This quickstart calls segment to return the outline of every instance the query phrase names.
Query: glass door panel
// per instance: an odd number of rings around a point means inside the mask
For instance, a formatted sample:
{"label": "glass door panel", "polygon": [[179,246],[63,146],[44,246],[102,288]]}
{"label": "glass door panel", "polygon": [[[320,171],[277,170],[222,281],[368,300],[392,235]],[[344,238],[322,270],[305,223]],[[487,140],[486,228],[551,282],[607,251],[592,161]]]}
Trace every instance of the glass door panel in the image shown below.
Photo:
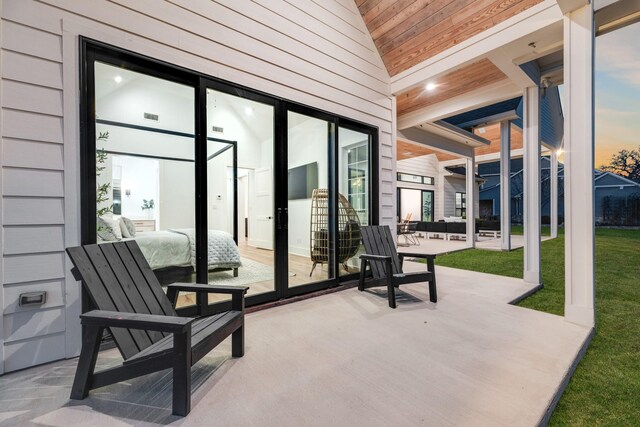
{"label": "glass door panel", "polygon": [[[164,285],[175,282],[195,282],[195,256],[191,249],[195,239],[194,97],[195,88],[101,62],[95,62],[96,152],[96,239],[98,243],[119,240],[135,240],[160,282]],[[178,307],[194,304],[193,295],[180,295]]]}
{"label": "glass door panel", "polygon": [[345,128],[339,127],[338,168],[339,195],[338,244],[338,261],[340,265],[340,275],[344,275],[359,272],[359,260],[358,256],[363,250],[361,239],[360,226],[369,225],[370,209],[369,210],[370,190],[370,143],[368,134]]}
{"label": "glass door panel", "polygon": [[433,222],[434,206],[433,200],[434,198],[434,191],[424,190],[422,192],[422,212],[421,221],[426,222]]}
{"label": "glass door panel", "polygon": [[[274,203],[273,169],[274,133],[274,106],[214,90],[207,89],[207,212],[209,233],[208,280],[210,284],[225,284],[249,286],[248,297],[274,291]],[[209,298],[210,303],[228,300],[228,296],[212,294]]]}
{"label": "glass door panel", "polygon": [[288,264],[289,288],[334,278],[334,262],[335,244],[331,232],[335,218],[330,212],[334,205],[329,184],[329,158],[330,144],[333,140],[333,124],[327,121],[290,111],[288,111],[288,175],[287,179],[288,187]]}

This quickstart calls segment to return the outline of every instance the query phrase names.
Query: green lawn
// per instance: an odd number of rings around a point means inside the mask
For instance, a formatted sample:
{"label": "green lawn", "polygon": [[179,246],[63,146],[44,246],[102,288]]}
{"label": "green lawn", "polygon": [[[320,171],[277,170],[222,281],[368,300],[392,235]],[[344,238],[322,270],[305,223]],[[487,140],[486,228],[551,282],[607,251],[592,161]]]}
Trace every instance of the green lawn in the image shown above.
{"label": "green lawn", "polygon": [[[580,364],[553,415],[550,425],[569,426],[619,425],[640,426],[640,230],[596,229],[596,293],[597,331],[585,357]],[[559,238],[542,243],[542,272],[544,289],[521,302],[521,306],[556,314],[562,315],[564,304],[564,237],[561,229]],[[522,277],[523,266],[522,249],[506,253],[477,250],[468,250],[438,257],[435,264],[514,277]]]}

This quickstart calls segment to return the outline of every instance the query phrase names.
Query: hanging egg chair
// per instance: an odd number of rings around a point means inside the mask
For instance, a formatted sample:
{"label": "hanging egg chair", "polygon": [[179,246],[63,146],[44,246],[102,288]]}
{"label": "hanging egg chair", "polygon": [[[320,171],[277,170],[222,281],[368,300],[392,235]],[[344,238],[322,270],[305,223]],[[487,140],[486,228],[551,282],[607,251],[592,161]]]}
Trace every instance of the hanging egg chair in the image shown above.
{"label": "hanging egg chair", "polygon": [[[327,189],[314,189],[312,194],[310,240],[310,252],[313,265],[310,273],[311,277],[317,264],[329,263],[329,201],[328,197],[329,193]],[[357,213],[344,195],[338,194],[338,219],[337,223],[338,233],[338,261],[348,273],[349,272],[346,262],[357,254],[361,241],[360,221]]]}

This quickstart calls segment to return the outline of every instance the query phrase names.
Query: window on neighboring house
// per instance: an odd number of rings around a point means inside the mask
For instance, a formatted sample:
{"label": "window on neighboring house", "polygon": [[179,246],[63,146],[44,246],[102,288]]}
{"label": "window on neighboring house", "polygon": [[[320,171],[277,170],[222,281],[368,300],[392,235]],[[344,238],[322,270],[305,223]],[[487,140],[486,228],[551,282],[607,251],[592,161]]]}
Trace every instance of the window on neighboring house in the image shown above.
{"label": "window on neighboring house", "polygon": [[433,177],[416,175],[409,174],[398,172],[397,175],[397,181],[408,182],[418,184],[434,185],[435,181]]}
{"label": "window on neighboring house", "polygon": [[466,193],[462,192],[456,192],[455,195],[455,216],[461,217],[465,217],[466,219]]}

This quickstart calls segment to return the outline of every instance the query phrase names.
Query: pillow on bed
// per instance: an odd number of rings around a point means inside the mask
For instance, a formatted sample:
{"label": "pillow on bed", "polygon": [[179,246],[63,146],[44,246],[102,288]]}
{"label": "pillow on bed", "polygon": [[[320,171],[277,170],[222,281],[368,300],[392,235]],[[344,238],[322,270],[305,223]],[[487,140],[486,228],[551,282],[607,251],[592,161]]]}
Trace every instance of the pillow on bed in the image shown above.
{"label": "pillow on bed", "polygon": [[116,225],[112,218],[104,217],[97,217],[97,236],[104,241],[115,241],[120,240],[114,230],[115,230]]}
{"label": "pillow on bed", "polygon": [[120,220],[118,219],[113,219],[113,232],[116,237],[117,240],[121,240],[123,237],[123,235],[121,231]]}
{"label": "pillow on bed", "polygon": [[[128,218],[124,217],[120,217],[120,222],[122,233],[124,237],[132,238],[136,236],[136,229],[134,224],[133,221]],[[125,234],[125,229],[127,230]]]}
{"label": "pillow on bed", "polygon": [[119,222],[119,226],[123,238],[130,238],[133,236],[131,236],[124,220],[124,218],[120,218]]}

